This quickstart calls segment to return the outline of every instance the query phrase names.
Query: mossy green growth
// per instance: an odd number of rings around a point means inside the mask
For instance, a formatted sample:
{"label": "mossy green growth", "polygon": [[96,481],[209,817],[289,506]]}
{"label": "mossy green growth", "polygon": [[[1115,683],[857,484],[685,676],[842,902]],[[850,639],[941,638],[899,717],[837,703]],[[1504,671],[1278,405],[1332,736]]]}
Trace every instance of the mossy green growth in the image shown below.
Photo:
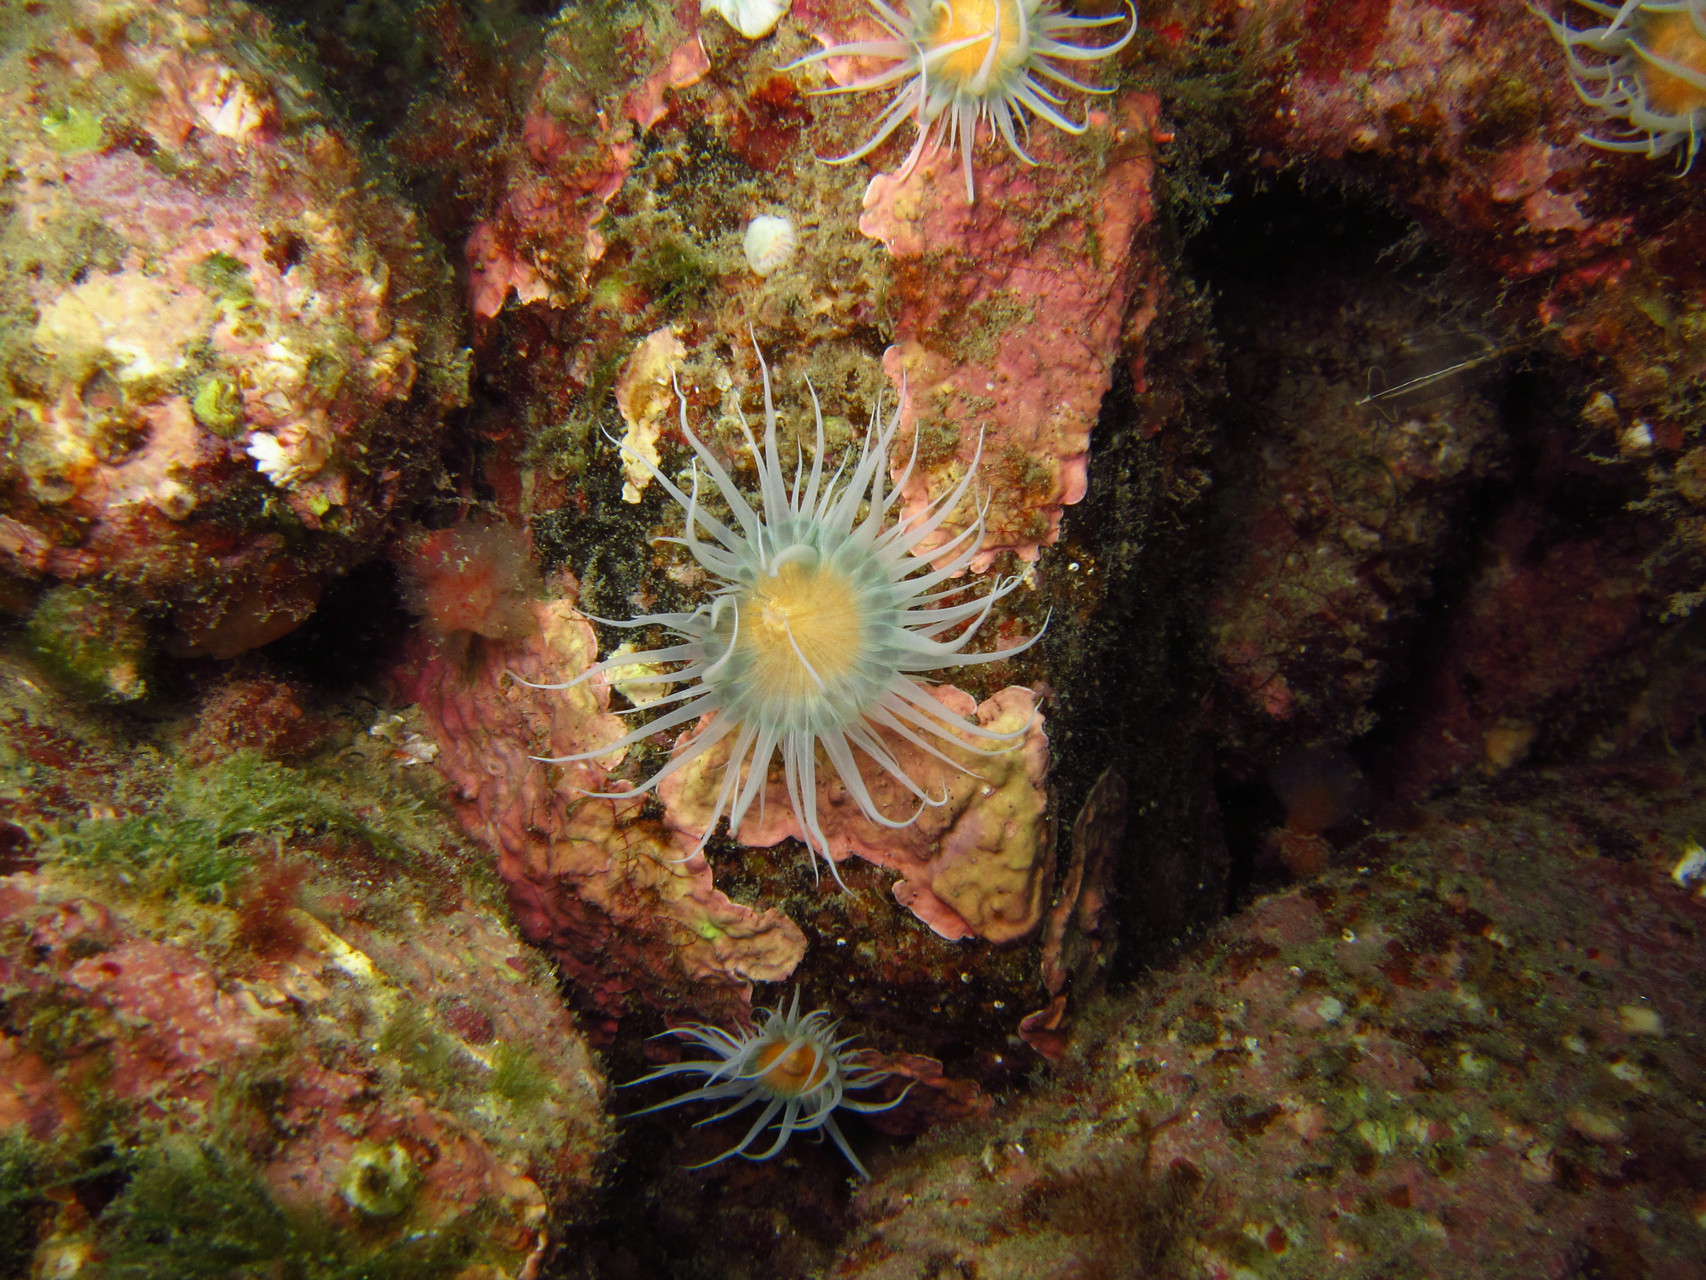
{"label": "mossy green growth", "polygon": [[101,1216],[98,1229],[102,1257],[87,1274],[95,1280],[326,1280],[411,1280],[452,1275],[474,1251],[483,1220],[478,1212],[463,1216],[450,1230],[412,1233],[397,1241],[372,1242],[320,1215],[294,1212],[278,1204],[250,1161],[242,1154],[180,1136],[165,1138],[141,1153],[126,1188]]}
{"label": "mossy green growth", "polygon": [[656,307],[667,311],[687,303],[705,293],[712,283],[712,273],[706,257],[691,240],[681,236],[665,236],[632,267],[633,278],[646,292]]}
{"label": "mossy green growth", "polygon": [[557,1084],[527,1047],[503,1042],[498,1045],[493,1058],[493,1069],[489,1083],[491,1092],[517,1108],[540,1104],[557,1092]]}
{"label": "mossy green growth", "polygon": [[208,375],[197,383],[191,401],[192,413],[199,423],[223,438],[232,438],[240,431],[243,420],[243,404],[240,392],[230,380],[218,375]]}
{"label": "mossy green growth", "polygon": [[45,1142],[31,1137],[21,1126],[0,1131],[0,1276],[30,1276],[34,1253],[43,1236],[51,1230],[60,1205],[50,1193],[123,1171],[126,1162],[101,1144],[82,1146],[60,1142]]}
{"label": "mossy green growth", "polygon": [[20,1128],[0,1131],[0,1275],[19,1276],[27,1274],[41,1223],[52,1214],[52,1206],[45,1193],[55,1182],[53,1153],[46,1145],[31,1138]]}
{"label": "mossy green growth", "polygon": [[145,673],[151,659],[152,643],[145,622],[135,610],[91,586],[65,584],[46,591],[38,601],[25,629],[27,643],[46,675],[68,695],[90,702],[126,703],[142,698],[147,692]]}
{"label": "mossy green growth", "polygon": [[471,1064],[459,1041],[438,1027],[429,1013],[418,1005],[404,1002],[387,1022],[378,1040],[380,1050],[398,1061],[412,1081],[438,1090],[466,1082],[471,1073]]}
{"label": "mossy green growth", "polygon": [[257,857],[274,852],[285,839],[329,833],[346,837],[405,867],[467,877],[467,868],[452,869],[436,846],[423,804],[412,797],[392,793],[356,797],[353,775],[324,776],[268,761],[253,752],[240,752],[210,765],[179,770],[160,799],[143,812],[120,818],[86,820],[59,832],[46,843],[46,856],[146,892],[166,896],[189,895],[205,901],[224,900],[251,869]]}
{"label": "mossy green growth", "polygon": [[68,156],[99,150],[104,141],[104,126],[100,116],[80,106],[66,105],[50,111],[41,118],[41,126],[54,150]]}

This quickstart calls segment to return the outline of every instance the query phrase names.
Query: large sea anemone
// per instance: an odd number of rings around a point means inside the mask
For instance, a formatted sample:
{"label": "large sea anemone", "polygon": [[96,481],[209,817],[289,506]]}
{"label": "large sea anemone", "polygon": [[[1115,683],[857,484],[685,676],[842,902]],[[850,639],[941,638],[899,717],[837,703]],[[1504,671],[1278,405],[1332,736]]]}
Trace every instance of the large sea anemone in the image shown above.
{"label": "large sea anemone", "polygon": [[[764,1107],[739,1144],[713,1159],[691,1167],[702,1168],[738,1154],[758,1162],[779,1154],[793,1132],[825,1131],[862,1178],[870,1175],[851,1149],[832,1114],[839,1108],[864,1113],[884,1112],[901,1103],[911,1086],[889,1102],[861,1102],[846,1098],[846,1091],[869,1088],[891,1077],[891,1072],[850,1066],[845,1050],[854,1037],[834,1038],[838,1025],[823,1009],[800,1016],[797,988],[789,1011],[757,1009],[758,1026],[736,1035],[705,1024],[689,1024],[666,1032],[697,1044],[715,1055],[712,1059],[680,1062],[662,1067],[627,1085],[637,1085],[681,1074],[704,1075],[703,1082],[688,1092],[632,1114],[643,1115],[688,1103],[729,1101],[733,1104],[697,1122],[695,1127],[717,1121],[761,1102]],[[764,1129],[774,1122],[777,1132],[771,1146],[756,1155],[748,1150]]]}
{"label": "large sea anemone", "polygon": [[[837,873],[816,809],[820,750],[866,819],[889,828],[909,827],[924,807],[946,803],[914,783],[881,736],[885,732],[959,768],[965,767],[936,743],[995,755],[1029,731],[994,732],[948,712],[915,678],[916,674],[1004,660],[1037,640],[987,654],[963,652],[993,607],[1020,584],[1011,576],[971,600],[953,580],[966,572],[983,542],[983,511],[964,528],[932,546],[976,479],[977,458],[955,486],[923,510],[889,524],[889,517],[913,467],[910,459],[894,488],[885,487],[889,456],[901,415],[898,407],[884,420],[879,402],[851,471],[846,458],[826,477],[823,417],[813,390],[816,446],[808,468],[797,458],[791,486],[780,455],[769,371],[760,354],[765,422],[762,450],[742,416],[741,429],[760,484],[757,509],[688,424],[686,399],[678,392],[681,432],[696,456],[690,493],[641,458],[650,474],[686,511],[681,544],[713,580],[709,599],[691,612],[649,614],[610,626],[667,628],[681,642],[648,651],[614,654],[567,683],[532,687],[563,689],[611,669],[682,663],[673,670],[627,678],[622,686],[682,685],[648,707],[677,706],[610,745],[576,755],[541,759],[551,764],[596,758],[697,719],[704,721],[658,772],[634,789],[643,792],[728,740],[729,756],[701,847],[725,812],[732,834],[764,789],[775,752],[781,752],[786,791],[808,847]],[[917,800],[919,808],[899,818],[880,811],[859,772],[855,748],[892,776]],[[730,524],[708,514],[700,500],[701,465],[730,511]],[[968,747],[967,736],[990,746]]]}
{"label": "large sea anemone", "polygon": [[1610,20],[1602,26],[1576,28],[1537,9],[1565,50],[1573,85],[1581,99],[1608,120],[1620,121],[1627,127],[1622,135],[1610,138],[1584,134],[1582,139],[1600,148],[1659,157],[1683,146],[1683,171],[1690,169],[1706,136],[1706,0],[1629,0],[1620,7],[1588,0],[1574,2]]}
{"label": "large sea anemone", "polygon": [[[987,119],[1019,160],[1034,166],[1020,139],[1029,139],[1028,112],[1071,134],[1082,134],[1087,126],[1062,113],[1066,101],[1049,84],[1101,95],[1112,91],[1078,82],[1056,65],[1060,61],[1095,61],[1123,50],[1137,29],[1136,7],[1126,0],[1126,13],[1102,18],[1077,18],[1058,11],[1053,0],[910,0],[903,14],[880,0],[869,0],[889,38],[834,45],[798,60],[790,66],[849,56],[882,59],[897,64],[856,81],[816,92],[843,93],[901,85],[870,137],[854,151],[829,161],[840,164],[862,158],[884,142],[905,119],[913,118],[919,135],[898,174],[908,175],[923,156],[944,145],[961,153],[968,202],[976,201],[972,154],[978,123]],[[1128,13],[1131,25],[1112,45],[1082,46],[1064,38],[1078,31],[1124,21]]]}

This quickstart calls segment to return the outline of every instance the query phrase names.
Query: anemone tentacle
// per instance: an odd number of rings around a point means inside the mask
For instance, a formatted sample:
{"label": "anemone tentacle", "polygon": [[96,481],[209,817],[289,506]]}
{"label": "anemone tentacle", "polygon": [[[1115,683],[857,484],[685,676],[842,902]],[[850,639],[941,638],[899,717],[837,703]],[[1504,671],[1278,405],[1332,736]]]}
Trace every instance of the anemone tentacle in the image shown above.
{"label": "anemone tentacle", "polygon": [[[889,38],[835,44],[786,64],[784,70],[833,58],[849,57],[888,60],[895,65],[843,84],[814,89],[815,94],[840,94],[900,86],[878,119],[874,132],[852,151],[825,160],[840,165],[863,158],[887,140],[906,119],[914,120],[918,136],[896,175],[904,179],[922,159],[943,148],[960,153],[968,203],[976,201],[972,154],[979,124],[987,121],[1013,154],[1028,166],[1037,163],[1022,146],[1014,122],[1029,142],[1029,113],[1070,134],[1082,134],[1088,126],[1059,112],[1066,102],[1037,81],[1038,76],[1088,94],[1109,94],[1110,89],[1082,84],[1055,67],[1054,60],[1089,62],[1109,57],[1124,49],[1138,29],[1135,0],[1124,0],[1124,13],[1098,18],[1078,18],[1059,12],[1053,0],[910,0],[903,14],[878,0],[870,0],[878,24]],[[1059,37],[1126,21],[1130,24],[1118,40],[1106,45],[1081,45]]]}
{"label": "anemone tentacle", "polygon": [[1573,89],[1581,100],[1608,121],[1621,122],[1624,132],[1610,137],[1584,132],[1581,140],[1604,150],[1661,157],[1680,149],[1680,171],[1688,173],[1706,141],[1706,0],[1628,0],[1619,7],[1592,0],[1572,0],[1584,8],[1609,20],[1604,26],[1572,27],[1565,13],[1557,17],[1531,4],[1563,49]]}

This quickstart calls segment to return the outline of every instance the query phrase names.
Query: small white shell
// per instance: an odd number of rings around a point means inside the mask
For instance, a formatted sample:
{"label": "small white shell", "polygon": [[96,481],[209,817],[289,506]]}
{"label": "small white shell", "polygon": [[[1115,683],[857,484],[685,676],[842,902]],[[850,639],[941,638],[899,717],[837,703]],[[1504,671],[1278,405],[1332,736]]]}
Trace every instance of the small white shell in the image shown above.
{"label": "small white shell", "polygon": [[783,266],[792,258],[798,243],[797,231],[792,221],[788,218],[762,214],[749,223],[744,240],[744,250],[750,268],[759,276],[768,276]]}
{"label": "small white shell", "polygon": [[792,0],[701,0],[701,14],[713,11],[720,13],[728,23],[749,40],[756,40],[771,33],[789,8]]}

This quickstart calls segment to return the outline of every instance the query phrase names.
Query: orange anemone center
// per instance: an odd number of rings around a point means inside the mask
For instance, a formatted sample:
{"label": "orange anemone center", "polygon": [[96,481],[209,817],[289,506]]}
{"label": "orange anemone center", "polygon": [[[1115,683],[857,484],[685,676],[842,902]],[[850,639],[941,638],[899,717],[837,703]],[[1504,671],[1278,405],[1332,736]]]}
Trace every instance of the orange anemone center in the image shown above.
{"label": "orange anemone center", "polygon": [[755,1056],[753,1076],[761,1079],[772,1091],[791,1097],[801,1096],[819,1087],[829,1075],[829,1058],[807,1040],[776,1041],[762,1047]]}
{"label": "orange anemone center", "polygon": [[861,616],[848,581],[833,570],[790,563],[743,593],[739,601],[740,647],[749,661],[754,685],[786,699],[807,698],[821,692],[819,681],[827,684],[852,669],[860,655]]}
{"label": "orange anemone center", "polygon": [[1028,41],[1021,42],[1020,0],[936,0],[932,10],[934,25],[925,42],[926,48],[937,49],[963,41],[969,42],[932,65],[936,74],[963,87],[979,80],[994,41],[995,52],[990,64],[990,76],[1023,62],[1028,56]]}
{"label": "orange anemone center", "polygon": [[[1706,45],[1687,11],[1646,13],[1641,21],[1638,44],[1645,52],[1700,76],[1706,76]],[[1706,90],[1644,58],[1640,76],[1649,106],[1657,113],[1680,116],[1706,106]]]}

